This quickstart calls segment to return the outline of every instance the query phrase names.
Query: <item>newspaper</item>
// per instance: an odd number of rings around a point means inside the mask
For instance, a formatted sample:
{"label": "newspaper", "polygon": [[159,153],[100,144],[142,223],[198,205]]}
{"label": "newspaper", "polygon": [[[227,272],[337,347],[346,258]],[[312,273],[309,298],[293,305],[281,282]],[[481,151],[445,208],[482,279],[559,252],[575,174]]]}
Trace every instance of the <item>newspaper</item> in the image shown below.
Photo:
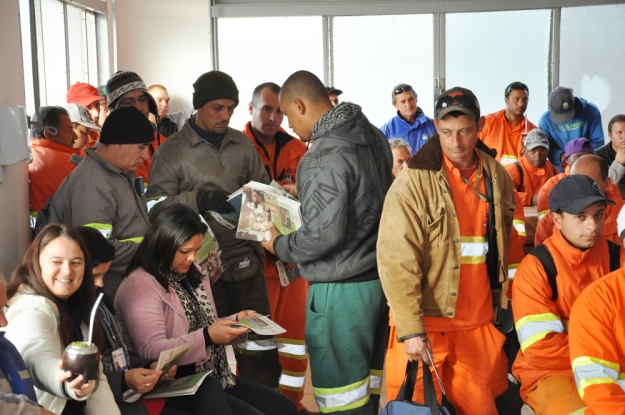
{"label": "newspaper", "polygon": [[167,350],[161,352],[155,370],[161,370],[166,374],[173,366],[177,364],[193,345],[195,340],[193,338],[192,340],[184,344],[174,348]]}
{"label": "newspaper", "polygon": [[260,335],[274,335],[281,334],[286,332],[286,330],[271,320],[266,316],[256,313],[238,321],[236,324],[230,327],[247,327],[256,333]]}
{"label": "newspaper", "polygon": [[268,225],[273,222],[280,234],[286,235],[300,228],[302,224],[300,208],[300,203],[280,187],[271,186],[253,181],[242,187],[241,205],[236,238],[261,242],[270,240],[271,236]]}
{"label": "newspaper", "polygon": [[202,275],[208,276],[212,285],[225,271],[225,268],[221,258],[222,253],[216,238],[210,227],[206,222],[204,218],[200,216],[202,222],[207,225],[208,229],[203,238],[202,245],[196,255],[196,263],[200,266]]}
{"label": "newspaper", "polygon": [[185,377],[160,383],[150,392],[143,397],[146,399],[165,398],[179,396],[192,395],[196,393],[204,380],[212,371],[207,372],[198,373]]}

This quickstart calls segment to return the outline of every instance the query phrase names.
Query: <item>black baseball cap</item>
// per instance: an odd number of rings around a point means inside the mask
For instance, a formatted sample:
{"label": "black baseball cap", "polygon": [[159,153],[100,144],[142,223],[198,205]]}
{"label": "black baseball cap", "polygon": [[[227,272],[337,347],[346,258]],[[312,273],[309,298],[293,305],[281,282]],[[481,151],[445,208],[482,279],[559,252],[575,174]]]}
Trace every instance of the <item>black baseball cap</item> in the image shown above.
{"label": "black baseball cap", "polygon": [[444,91],[438,98],[435,103],[435,110],[434,114],[436,119],[439,120],[451,112],[455,111],[459,111],[476,121],[480,118],[480,107],[477,99],[473,92],[468,89],[460,87],[454,87],[454,88]]}
{"label": "black baseball cap", "polygon": [[549,207],[551,211],[556,212],[562,211],[574,215],[578,214],[586,208],[594,203],[603,202],[610,205],[615,205],[613,201],[607,198],[596,182],[586,175],[578,174],[567,176],[558,182],[553,188],[549,196]]}
{"label": "black baseball cap", "polygon": [[558,85],[550,94],[548,99],[550,116],[553,123],[566,123],[572,120],[575,115],[575,98],[572,89]]}
{"label": "black baseball cap", "polygon": [[333,93],[334,93],[338,96],[342,94],[343,92],[343,91],[334,87],[330,86],[331,87],[325,87],[328,94]]}

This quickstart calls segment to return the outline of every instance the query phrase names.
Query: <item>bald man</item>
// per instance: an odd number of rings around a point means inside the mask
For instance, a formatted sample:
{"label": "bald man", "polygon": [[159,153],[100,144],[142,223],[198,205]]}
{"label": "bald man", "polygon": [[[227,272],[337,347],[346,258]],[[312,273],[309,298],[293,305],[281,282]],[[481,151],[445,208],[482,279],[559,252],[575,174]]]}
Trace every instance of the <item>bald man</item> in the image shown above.
{"label": "bald man", "polygon": [[285,262],[299,263],[303,278],[310,282],[307,304],[305,339],[308,349],[315,397],[322,413],[375,415],[378,411],[383,363],[388,333],[388,309],[376,266],[376,247],[378,228],[385,195],[392,182],[392,153],[386,137],[368,121],[358,105],[345,102],[334,108],[321,81],[310,72],[300,71],[291,75],[283,85],[279,97],[281,110],[288,118],[290,127],[304,140],[316,143],[299,162],[296,185],[302,206],[303,227],[288,235],[280,236],[274,228],[272,240],[262,245]]}
{"label": "bald man", "polygon": [[[616,203],[613,205],[607,205],[604,214],[605,219],[604,224],[603,236],[607,239],[618,244],[622,244],[617,227],[617,218],[625,202],[622,198],[618,188],[614,186],[610,178],[608,177],[609,167],[606,161],[598,155],[584,155],[575,160],[570,170],[570,175],[582,174],[588,176],[596,182],[602,192],[604,192],[608,198]],[[553,220],[554,213],[549,211],[538,223],[535,236],[535,245],[537,246],[542,243],[553,234],[554,221]]]}

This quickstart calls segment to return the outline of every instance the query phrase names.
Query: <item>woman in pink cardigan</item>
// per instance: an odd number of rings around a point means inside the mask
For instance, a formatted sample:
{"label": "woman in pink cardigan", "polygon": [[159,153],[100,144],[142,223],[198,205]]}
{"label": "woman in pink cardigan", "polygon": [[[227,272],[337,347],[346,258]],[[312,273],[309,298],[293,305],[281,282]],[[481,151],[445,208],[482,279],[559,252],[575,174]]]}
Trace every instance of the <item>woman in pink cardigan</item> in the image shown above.
{"label": "woman in pink cardigan", "polygon": [[216,312],[209,279],[203,276],[194,262],[207,227],[191,209],[182,205],[174,205],[162,211],[156,218],[127,269],[128,275],[121,284],[115,298],[115,311],[128,349],[144,358],[158,359],[160,352],[194,340],[194,344],[178,364],[177,378],[208,371],[220,382],[222,388],[211,388],[211,400],[215,405],[211,413],[222,415],[296,415],[297,411],[295,404],[288,398],[269,388],[233,374],[229,367],[224,346],[246,341],[248,328],[234,326],[239,318],[243,318],[254,312],[250,310],[242,311],[235,315],[219,319]]}

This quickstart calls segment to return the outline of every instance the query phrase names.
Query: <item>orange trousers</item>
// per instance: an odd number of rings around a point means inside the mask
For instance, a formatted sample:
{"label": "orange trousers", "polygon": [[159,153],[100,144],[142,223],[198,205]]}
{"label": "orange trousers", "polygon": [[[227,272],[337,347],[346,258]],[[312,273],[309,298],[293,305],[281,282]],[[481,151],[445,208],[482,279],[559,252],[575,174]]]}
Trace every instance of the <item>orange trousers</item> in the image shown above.
{"label": "orange trousers", "polygon": [[529,392],[526,398],[526,403],[535,411],[537,415],[548,415],[573,414],[587,406],[580,397],[576,386],[575,379],[571,376],[554,375],[545,378],[538,381],[536,388]]}
{"label": "orange trousers", "polygon": [[[433,359],[446,391],[447,399],[453,404],[458,415],[498,415],[494,400],[508,389],[507,368],[507,359],[503,350],[505,338],[491,323],[484,326],[468,330],[441,332],[428,332],[428,337],[432,343]],[[386,383],[388,400],[395,399],[404,379],[407,362],[407,358],[403,344],[396,341],[396,328],[392,326],[386,358]],[[423,403],[423,390],[422,375],[420,370],[413,398],[415,402]],[[438,399],[442,401],[442,392],[435,375],[432,371]]]}
{"label": "orange trousers", "polygon": [[276,336],[278,345],[279,361],[282,367],[282,371],[279,382],[280,392],[289,397],[297,404],[298,412],[305,407],[301,402],[304,395],[304,389],[308,358],[304,337],[306,317],[306,303],[309,283],[300,276],[285,287],[281,286],[279,278],[268,277],[267,282],[272,318],[279,325],[286,329],[286,333]]}

